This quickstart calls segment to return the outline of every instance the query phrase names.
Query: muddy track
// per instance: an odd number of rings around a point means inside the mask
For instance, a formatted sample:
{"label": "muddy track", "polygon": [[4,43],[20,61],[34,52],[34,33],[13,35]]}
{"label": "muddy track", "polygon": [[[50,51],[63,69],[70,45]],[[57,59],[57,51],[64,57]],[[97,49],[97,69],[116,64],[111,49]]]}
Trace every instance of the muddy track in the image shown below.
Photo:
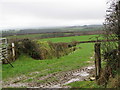
{"label": "muddy track", "polygon": [[[65,85],[72,82],[78,81],[82,81],[89,80],[89,77],[94,75],[94,67],[95,69],[94,65],[90,65],[92,66],[88,66],[78,69],[65,72],[63,72],[55,73],[40,77],[36,78],[32,77],[29,77],[34,79],[30,82],[22,82],[22,80],[26,80],[30,78],[24,77],[26,76],[18,77],[18,79],[16,79],[3,83],[3,87],[22,87],[33,88],[37,87],[35,88],[42,88],[40,87],[45,88],[60,88],[65,87],[67,88]],[[40,72],[34,72],[30,74],[36,74]]]}

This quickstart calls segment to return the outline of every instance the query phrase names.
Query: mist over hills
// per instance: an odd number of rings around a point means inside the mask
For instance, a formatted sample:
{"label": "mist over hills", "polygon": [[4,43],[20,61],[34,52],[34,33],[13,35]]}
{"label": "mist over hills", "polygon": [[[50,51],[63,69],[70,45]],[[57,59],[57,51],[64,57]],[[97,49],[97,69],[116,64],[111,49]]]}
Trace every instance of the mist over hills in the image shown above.
{"label": "mist over hills", "polygon": [[56,27],[47,27],[37,28],[33,28],[19,29],[13,29],[3,30],[2,32],[2,36],[7,36],[16,35],[29,34],[44,33],[50,33],[59,32],[57,33],[62,32],[73,32],[88,31],[99,31],[103,29],[103,26],[101,25],[84,25],[82,26],[70,26]]}

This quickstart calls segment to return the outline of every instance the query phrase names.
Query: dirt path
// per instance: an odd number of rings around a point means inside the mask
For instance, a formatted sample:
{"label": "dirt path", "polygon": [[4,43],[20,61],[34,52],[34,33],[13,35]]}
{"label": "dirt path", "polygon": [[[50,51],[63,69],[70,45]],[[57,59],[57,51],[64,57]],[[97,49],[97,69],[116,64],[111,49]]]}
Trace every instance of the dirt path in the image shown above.
{"label": "dirt path", "polygon": [[[89,80],[89,77],[94,75],[94,67],[95,69],[94,65],[90,65],[92,66],[88,66],[78,69],[65,72],[62,72],[50,74],[46,76],[38,77],[40,78],[29,77],[23,76],[15,78],[14,81],[12,78],[11,80],[4,83],[3,82],[3,86],[4,88],[9,87],[20,87],[35,88],[41,88],[39,87],[46,88],[60,88],[65,87],[63,88],[68,87],[64,85],[71,83],[72,82],[78,81],[82,81]],[[24,80],[28,80],[30,78],[34,79],[30,82],[21,82]],[[34,73],[30,73],[33,74],[37,74],[40,72],[32,72]]]}

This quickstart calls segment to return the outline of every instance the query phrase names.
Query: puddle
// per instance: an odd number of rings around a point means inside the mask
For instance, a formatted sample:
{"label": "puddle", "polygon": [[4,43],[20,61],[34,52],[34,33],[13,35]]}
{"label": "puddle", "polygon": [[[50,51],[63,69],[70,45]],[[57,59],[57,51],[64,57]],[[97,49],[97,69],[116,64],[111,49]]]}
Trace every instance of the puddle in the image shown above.
{"label": "puddle", "polygon": [[73,75],[78,76],[88,76],[89,75],[88,71],[95,68],[94,66],[90,66],[83,69],[83,70],[79,72],[73,73]]}
{"label": "puddle", "polygon": [[74,73],[73,75],[78,76],[88,76],[90,74],[84,71],[82,71],[78,73]]}
{"label": "puddle", "polygon": [[55,85],[50,88],[62,88],[60,85],[60,84],[56,85]]}
{"label": "puddle", "polygon": [[79,72],[75,73],[73,73],[73,76],[81,76],[79,78],[75,78],[70,80],[63,85],[67,84],[77,81],[83,81],[83,77],[84,78],[90,75],[91,74],[86,71],[96,68],[94,67],[96,66],[90,66],[85,68],[89,70],[87,70],[83,71],[83,70]]}
{"label": "puddle", "polygon": [[92,66],[88,66],[90,67],[87,67],[87,69],[94,69],[96,67]]}
{"label": "puddle", "polygon": [[82,71],[80,72],[80,76],[88,76],[89,74],[89,73]]}
{"label": "puddle", "polygon": [[[82,81],[87,80],[87,79],[91,73],[90,71],[96,68],[95,67],[93,64],[92,66],[88,66],[74,72],[71,72],[70,75],[69,74],[67,78],[66,76],[64,81],[64,77],[62,77],[60,78],[60,82],[56,83],[52,83],[51,81],[51,84],[45,84],[47,83],[40,85],[41,84],[37,85],[34,86],[34,82],[32,86],[30,85],[32,84],[26,83],[16,83],[12,82],[14,83],[10,82],[13,83],[5,86],[3,87],[28,87],[32,88],[30,87],[35,88],[40,88],[38,87],[47,88],[61,88],[65,86],[66,89],[66,86],[64,85],[77,81]],[[51,74],[50,75],[42,77],[41,76],[41,80],[44,80],[50,77],[54,77],[56,75]],[[25,79],[27,78],[24,76],[25,77],[21,76],[23,77],[18,77],[17,80],[20,80],[24,78]],[[30,73],[32,74],[35,75],[33,74],[37,74],[40,72],[35,71],[37,72]],[[64,73],[63,74],[67,75],[68,72]],[[58,77],[60,77],[59,74]]]}
{"label": "puddle", "polygon": [[67,84],[77,81],[80,81],[80,79],[78,78],[74,79],[72,79],[65,83],[64,84],[64,85]]}

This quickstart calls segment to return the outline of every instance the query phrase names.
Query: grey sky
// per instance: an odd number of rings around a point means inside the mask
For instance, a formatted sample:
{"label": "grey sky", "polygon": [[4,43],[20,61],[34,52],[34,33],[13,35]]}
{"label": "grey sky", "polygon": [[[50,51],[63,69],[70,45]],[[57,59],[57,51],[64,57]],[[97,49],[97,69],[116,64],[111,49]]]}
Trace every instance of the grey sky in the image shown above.
{"label": "grey sky", "polygon": [[0,29],[18,28],[31,27],[36,27],[55,26],[62,26],[75,25],[94,24],[102,24],[104,20],[105,13],[106,7],[106,0],[0,0]]}

